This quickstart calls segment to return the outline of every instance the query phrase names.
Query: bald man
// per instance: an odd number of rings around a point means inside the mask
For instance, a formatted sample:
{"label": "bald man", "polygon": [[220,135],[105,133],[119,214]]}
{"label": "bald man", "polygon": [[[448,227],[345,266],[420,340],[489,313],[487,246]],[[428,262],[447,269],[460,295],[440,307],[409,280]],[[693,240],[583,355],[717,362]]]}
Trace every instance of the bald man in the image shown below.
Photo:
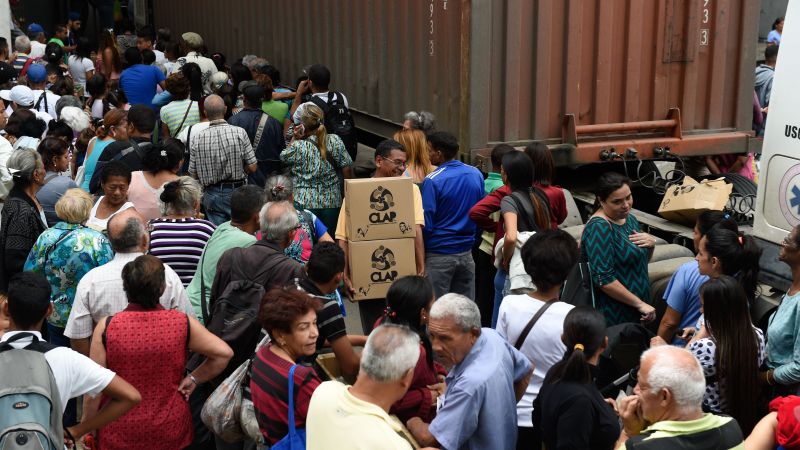
{"label": "bald man", "polygon": [[[125,265],[148,250],[150,239],[143,219],[135,209],[131,208],[112,216],[108,223],[108,237],[115,254],[111,261],[90,271],[82,278],[77,287],[75,298],[64,333],[71,341],[72,348],[86,355],[89,353],[89,339],[95,326],[101,318],[115,314],[125,309],[128,305],[127,298],[124,292],[121,272]],[[195,315],[179,277],[169,266],[165,266],[166,288],[160,299],[161,305],[167,309],[177,309],[193,316]]]}
{"label": "bald man", "polygon": [[257,160],[246,131],[242,128],[228,124],[225,120],[226,107],[222,98],[217,95],[211,95],[206,98],[204,103],[206,114],[210,121],[209,127],[191,139],[190,147],[189,174],[200,181],[204,191],[203,202],[207,219],[218,225],[230,220],[230,197],[234,190],[246,183],[248,174],[253,173],[258,169]]}
{"label": "bald man", "polygon": [[637,384],[632,395],[623,399],[618,409],[623,423],[622,439],[618,449],[646,448],[655,450],[676,448],[696,450],[709,450],[718,449],[735,450],[744,449],[742,431],[734,418],[702,412],[702,403],[705,391],[705,378],[699,363],[692,353],[682,348],[665,345],[652,348],[642,354]]}

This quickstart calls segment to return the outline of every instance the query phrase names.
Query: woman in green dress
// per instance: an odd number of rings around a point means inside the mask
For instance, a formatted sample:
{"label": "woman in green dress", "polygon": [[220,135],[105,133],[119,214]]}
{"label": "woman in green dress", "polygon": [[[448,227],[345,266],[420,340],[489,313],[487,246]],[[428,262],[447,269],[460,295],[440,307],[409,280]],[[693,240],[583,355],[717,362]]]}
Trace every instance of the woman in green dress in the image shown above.
{"label": "woman in green dress", "polygon": [[595,193],[597,210],[586,224],[581,240],[581,250],[588,259],[595,293],[596,307],[605,317],[608,326],[631,322],[652,322],[655,318],[655,308],[648,303],[650,296],[649,288],[648,263],[655,244],[655,237],[640,231],[639,222],[631,213],[633,202],[629,179],[621,174],[610,172],[599,177]]}

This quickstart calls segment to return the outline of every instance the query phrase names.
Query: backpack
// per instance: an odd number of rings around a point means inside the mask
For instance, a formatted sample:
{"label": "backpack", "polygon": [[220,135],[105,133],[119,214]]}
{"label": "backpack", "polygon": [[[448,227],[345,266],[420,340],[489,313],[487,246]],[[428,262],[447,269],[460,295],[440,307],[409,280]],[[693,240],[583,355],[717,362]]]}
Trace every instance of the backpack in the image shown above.
{"label": "backpack", "polygon": [[341,138],[351,158],[355,160],[357,152],[357,133],[355,123],[353,118],[341,95],[330,90],[327,102],[317,96],[312,96],[311,101],[319,107],[320,107],[324,114],[324,124],[328,133],[335,134]]}
{"label": "backpack", "polygon": [[142,159],[149,146],[154,145],[150,142],[145,142],[140,145],[131,139],[131,146],[122,150],[109,160],[105,161],[97,161],[93,175],[90,181],[89,187],[90,193],[95,195],[100,194],[102,173],[105,166],[112,161],[116,161],[121,160],[131,153],[135,151],[138,157]]}
{"label": "backpack", "polygon": [[[261,326],[258,321],[258,315],[263,297],[266,291],[264,287],[264,275],[272,268],[272,264],[264,264],[262,270],[254,276],[245,269],[253,269],[245,266],[242,247],[229,250],[231,258],[231,281],[227,285],[220,296],[210,305],[210,313],[205,325],[208,330],[223,340],[234,350],[234,354],[227,367],[215,380],[215,385],[222,381],[235,369],[252,356],[259,341],[262,337]],[[203,295],[201,301],[201,307],[203,311],[207,310]],[[284,256],[277,252],[275,256]]]}
{"label": "backpack", "polygon": [[[41,340],[32,333],[18,333],[0,345],[0,449],[53,450],[63,449],[62,405],[57,385],[44,353],[56,347]],[[24,348],[16,349],[10,343],[27,337],[33,337],[33,342]]]}

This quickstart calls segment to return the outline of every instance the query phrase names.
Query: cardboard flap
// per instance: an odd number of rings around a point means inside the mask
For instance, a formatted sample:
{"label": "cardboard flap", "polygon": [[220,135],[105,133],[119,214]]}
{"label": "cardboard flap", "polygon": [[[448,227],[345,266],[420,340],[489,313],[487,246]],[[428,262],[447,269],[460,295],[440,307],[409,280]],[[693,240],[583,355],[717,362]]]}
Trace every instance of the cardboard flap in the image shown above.
{"label": "cardboard flap", "polygon": [[665,219],[693,226],[699,214],[707,210],[723,210],[727,204],[734,185],[728,183],[722,178],[714,180],[704,180],[699,182],[686,175],[682,184],[671,186],[665,194],[658,211]]}

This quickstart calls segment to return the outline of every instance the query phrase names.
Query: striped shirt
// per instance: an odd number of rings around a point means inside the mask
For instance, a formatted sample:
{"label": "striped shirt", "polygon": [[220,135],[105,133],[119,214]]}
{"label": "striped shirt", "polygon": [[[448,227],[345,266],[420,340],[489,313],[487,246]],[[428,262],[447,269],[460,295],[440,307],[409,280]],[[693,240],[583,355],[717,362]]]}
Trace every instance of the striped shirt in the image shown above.
{"label": "striped shirt", "polygon": [[28,54],[20,53],[18,53],[12,64],[18,75],[23,68],[25,64],[30,57]]}
{"label": "striped shirt", "polygon": [[[322,156],[316,142],[316,136],[311,135],[307,140],[296,140],[280,154],[280,159],[290,168],[292,179],[294,183],[294,201],[307,209],[340,208],[342,201],[342,194],[334,167]],[[326,148],[338,168],[344,168],[352,165],[353,161],[347,152],[343,142],[339,136],[332,134],[327,134]]]}
{"label": "striped shirt", "polygon": [[152,227],[149,253],[161,259],[163,263],[171,267],[178,275],[184,287],[188,286],[195,273],[204,248],[216,228],[211,222],[201,219],[192,218],[176,219],[159,218],[150,221]]}
{"label": "striped shirt", "polygon": [[168,126],[170,135],[174,137],[178,135],[180,131],[186,129],[190,126],[200,122],[200,116],[198,103],[189,99],[176,100],[169,103],[160,109],[160,119]]}
{"label": "striped shirt", "polygon": [[189,174],[196,177],[205,188],[220,182],[245,181],[246,177],[243,167],[258,163],[249,138],[245,130],[239,127],[233,126],[222,120],[217,120],[212,122],[207,129],[193,136],[190,143],[190,151]]}
{"label": "striped shirt", "polygon": [[[288,434],[288,374],[293,364],[272,352],[268,343],[257,351],[253,361],[250,385],[252,399],[256,417],[260,430],[269,445],[273,445]],[[294,377],[294,391],[295,427],[300,428],[305,428],[306,417],[312,394],[321,381],[313,369],[300,364],[295,370]]]}

